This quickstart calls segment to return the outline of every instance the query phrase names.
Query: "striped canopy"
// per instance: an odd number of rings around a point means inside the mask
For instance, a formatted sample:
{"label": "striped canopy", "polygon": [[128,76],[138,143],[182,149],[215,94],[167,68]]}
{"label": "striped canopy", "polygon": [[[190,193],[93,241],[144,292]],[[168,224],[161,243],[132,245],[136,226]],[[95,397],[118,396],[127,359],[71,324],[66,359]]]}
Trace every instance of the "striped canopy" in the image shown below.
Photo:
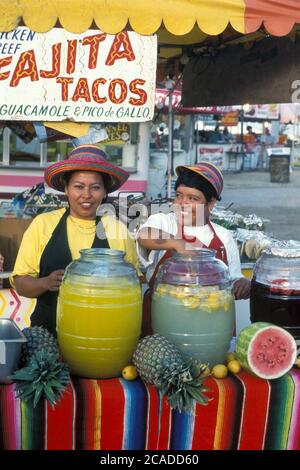
{"label": "striped canopy", "polygon": [[299,0],[165,0],[158,2],[150,0],[17,0],[0,0],[0,31],[4,32],[12,30],[22,22],[32,30],[38,32],[46,32],[53,28],[58,21],[63,28],[74,33],[82,33],[93,25],[104,32],[114,34],[129,26],[139,34],[153,34],[161,27],[162,23],[167,31],[176,36],[185,35],[193,31],[195,25],[207,35],[216,35],[222,33],[229,23],[240,33],[247,34],[255,31],[263,25],[270,34],[277,36],[282,36],[288,34],[296,23],[300,23],[300,9]]}

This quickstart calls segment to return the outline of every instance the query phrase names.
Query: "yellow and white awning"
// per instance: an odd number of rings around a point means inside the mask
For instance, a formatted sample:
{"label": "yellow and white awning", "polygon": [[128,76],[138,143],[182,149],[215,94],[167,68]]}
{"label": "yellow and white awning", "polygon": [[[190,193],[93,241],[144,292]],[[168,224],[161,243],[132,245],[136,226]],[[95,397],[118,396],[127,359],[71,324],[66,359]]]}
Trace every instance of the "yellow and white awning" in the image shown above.
{"label": "yellow and white awning", "polygon": [[158,2],[151,0],[25,0],[0,0],[1,15],[0,20],[0,31],[4,32],[13,30],[22,22],[32,30],[38,32],[47,32],[55,26],[58,21],[63,28],[74,33],[82,33],[94,25],[104,32],[114,34],[128,27],[140,34],[153,34],[161,27],[162,23],[167,31],[173,35],[179,36],[189,34],[196,25],[204,34],[215,35],[222,33],[229,23],[237,31],[243,34],[247,34],[255,31],[263,25],[271,35],[280,36],[288,34],[296,23],[300,23],[300,9],[299,0],[165,0]]}

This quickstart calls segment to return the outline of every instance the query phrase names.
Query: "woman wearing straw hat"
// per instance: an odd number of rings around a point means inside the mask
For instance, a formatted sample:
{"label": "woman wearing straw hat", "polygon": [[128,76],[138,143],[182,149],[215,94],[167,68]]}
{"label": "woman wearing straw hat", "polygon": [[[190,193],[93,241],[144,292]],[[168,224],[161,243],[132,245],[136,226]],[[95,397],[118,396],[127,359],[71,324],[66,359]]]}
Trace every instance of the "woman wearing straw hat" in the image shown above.
{"label": "woman wearing straw hat", "polygon": [[[151,299],[151,293],[159,266],[173,251],[182,252],[188,251],[198,247],[209,248],[216,251],[216,257],[227,263],[233,284],[233,291],[236,299],[247,299],[250,294],[250,281],[243,277],[241,270],[240,259],[237,246],[229,230],[219,225],[210,222],[210,214],[221,194],[223,187],[223,177],[221,172],[216,166],[209,162],[201,162],[193,166],[177,166],[176,171],[178,176],[175,186],[174,212],[168,214],[160,213],[151,215],[138,231],[138,252],[141,263],[147,268],[146,276],[149,283],[150,290],[144,301],[144,322],[149,323],[149,306]],[[149,331],[149,324],[145,327]]]}
{"label": "woman wearing straw hat", "polygon": [[19,294],[31,298],[37,298],[36,308],[31,316],[31,325],[41,325],[47,328],[51,333],[56,334],[56,308],[58,291],[63,277],[65,267],[74,259],[79,258],[79,251],[84,248],[109,248],[121,250],[126,253],[125,259],[138,269],[138,262],[134,242],[130,236],[125,225],[112,216],[106,215],[101,218],[95,215],[100,204],[106,200],[107,194],[119,189],[128,178],[128,173],[107,161],[105,153],[95,145],[82,145],[72,150],[68,159],[50,165],[45,171],[44,177],[47,184],[58,191],[65,192],[68,198],[69,209],[60,209],[38,215],[32,222],[24,235],[18,254],[11,278],[11,282]]}

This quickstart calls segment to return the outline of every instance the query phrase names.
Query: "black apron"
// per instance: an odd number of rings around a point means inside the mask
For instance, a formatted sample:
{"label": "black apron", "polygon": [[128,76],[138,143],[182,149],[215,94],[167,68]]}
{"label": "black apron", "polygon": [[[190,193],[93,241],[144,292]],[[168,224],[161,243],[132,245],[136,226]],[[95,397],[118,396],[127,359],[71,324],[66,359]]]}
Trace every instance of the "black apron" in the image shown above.
{"label": "black apron", "polygon": [[[40,262],[40,272],[39,277],[46,277],[56,270],[65,269],[72,260],[71,252],[69,247],[67,235],[67,219],[69,215],[69,210],[67,210],[61,218],[45,248],[42,254]],[[48,329],[49,332],[56,336],[56,313],[58,292],[47,291],[37,298],[36,306],[31,316],[31,326],[43,326]],[[91,248],[110,248],[107,239],[99,239],[96,232],[95,237]],[[96,226],[101,222],[101,218],[97,216],[96,219]]]}

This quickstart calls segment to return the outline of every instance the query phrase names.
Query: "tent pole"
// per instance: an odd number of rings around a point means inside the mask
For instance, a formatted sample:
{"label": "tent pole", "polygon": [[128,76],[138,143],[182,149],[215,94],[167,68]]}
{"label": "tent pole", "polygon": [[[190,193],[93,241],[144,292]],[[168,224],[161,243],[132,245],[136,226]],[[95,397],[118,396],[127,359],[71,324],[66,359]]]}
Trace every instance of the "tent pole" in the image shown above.
{"label": "tent pole", "polygon": [[173,88],[171,88],[169,94],[168,117],[168,155],[167,178],[167,198],[171,200],[171,189],[172,189],[171,185],[173,169],[173,114],[173,107],[172,109],[173,101]]}
{"label": "tent pole", "polygon": [[243,154],[244,148],[244,112],[243,105],[240,111],[240,115],[241,131],[240,142],[241,140],[241,151]]}
{"label": "tent pole", "polygon": [[[196,136],[195,149],[195,159],[194,163],[197,164],[198,162],[198,156],[199,138],[199,131],[198,126],[199,116],[197,113],[195,116],[194,125],[194,129],[193,140],[195,135]],[[196,128],[196,132],[195,130]]]}

